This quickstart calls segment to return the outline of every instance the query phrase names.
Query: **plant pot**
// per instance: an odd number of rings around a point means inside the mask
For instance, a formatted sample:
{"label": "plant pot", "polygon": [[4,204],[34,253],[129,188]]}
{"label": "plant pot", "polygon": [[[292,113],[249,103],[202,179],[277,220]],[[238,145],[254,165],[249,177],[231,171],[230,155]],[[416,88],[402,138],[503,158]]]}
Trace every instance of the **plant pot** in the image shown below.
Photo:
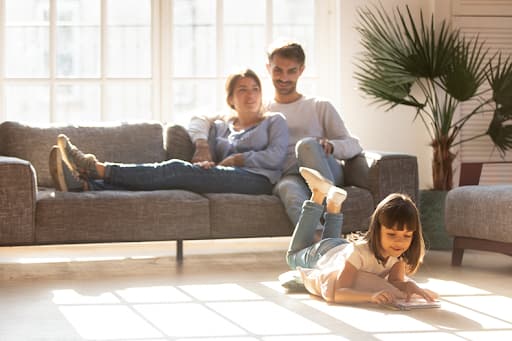
{"label": "plant pot", "polygon": [[444,218],[445,208],[445,201],[448,191],[434,190],[420,190],[419,206],[420,218],[422,225],[426,248],[434,250],[452,250],[453,238],[448,235],[445,228]]}

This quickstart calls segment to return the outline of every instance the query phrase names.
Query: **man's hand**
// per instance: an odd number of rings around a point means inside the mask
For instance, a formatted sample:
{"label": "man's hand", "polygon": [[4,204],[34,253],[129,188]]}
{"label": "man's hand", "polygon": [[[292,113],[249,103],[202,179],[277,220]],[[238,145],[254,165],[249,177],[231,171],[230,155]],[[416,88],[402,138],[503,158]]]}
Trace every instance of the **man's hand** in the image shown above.
{"label": "man's hand", "polygon": [[193,156],[191,162],[195,164],[204,161],[213,162],[213,159],[210,152],[208,142],[204,139],[197,139],[195,143],[195,151]]}
{"label": "man's hand", "polygon": [[326,154],[329,155],[333,153],[334,147],[332,143],[326,138],[318,138],[318,141],[321,146]]}
{"label": "man's hand", "polygon": [[221,166],[241,167],[244,165],[244,158],[243,154],[239,153],[235,154],[233,154],[229,156],[223,160],[218,164]]}

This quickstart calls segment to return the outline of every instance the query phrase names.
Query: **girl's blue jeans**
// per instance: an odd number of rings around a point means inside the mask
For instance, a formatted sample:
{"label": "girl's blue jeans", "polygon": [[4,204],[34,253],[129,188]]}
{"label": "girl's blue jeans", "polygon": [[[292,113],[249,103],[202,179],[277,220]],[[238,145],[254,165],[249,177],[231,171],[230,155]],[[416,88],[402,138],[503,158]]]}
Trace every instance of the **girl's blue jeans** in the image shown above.
{"label": "girl's blue jeans", "polygon": [[340,237],[343,221],[343,214],[324,213],[324,218],[325,222],[322,237],[319,242],[314,243],[314,240],[316,227],[323,213],[323,206],[316,203],[310,200],[306,200],[303,204],[301,213],[293,234],[286,256],[287,262],[291,269],[296,269],[296,267],[313,268],[322,255],[334,247],[349,242]]}
{"label": "girl's blue jeans", "polygon": [[253,194],[272,194],[272,184],[265,176],[249,172],[241,168],[218,166],[209,169],[205,169],[182,160],[172,159],[160,163],[140,164],[124,164],[106,163],[104,180],[89,181],[90,190],[118,189],[123,190],[152,190],[181,189],[201,193],[230,193]]}

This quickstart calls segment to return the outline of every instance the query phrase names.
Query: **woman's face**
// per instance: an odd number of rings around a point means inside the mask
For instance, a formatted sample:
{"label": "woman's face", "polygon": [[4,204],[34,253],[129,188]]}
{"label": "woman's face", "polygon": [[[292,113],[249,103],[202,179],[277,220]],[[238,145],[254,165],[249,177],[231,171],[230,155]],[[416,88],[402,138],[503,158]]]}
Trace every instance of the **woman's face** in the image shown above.
{"label": "woman's face", "polygon": [[238,113],[259,113],[261,105],[261,90],[257,83],[253,78],[247,77],[243,77],[238,80],[236,84],[232,95],[229,100],[230,103],[235,109]]}

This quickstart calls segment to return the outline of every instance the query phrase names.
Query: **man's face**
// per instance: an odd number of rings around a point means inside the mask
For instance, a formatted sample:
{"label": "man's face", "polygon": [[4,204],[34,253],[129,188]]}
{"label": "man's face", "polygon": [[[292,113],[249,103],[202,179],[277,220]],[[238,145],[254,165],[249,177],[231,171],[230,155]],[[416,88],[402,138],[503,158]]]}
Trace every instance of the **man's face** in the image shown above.
{"label": "man's face", "polygon": [[273,84],[277,93],[281,95],[288,95],[296,93],[296,86],[298,78],[300,77],[305,67],[304,65],[299,63],[293,59],[284,58],[276,55],[272,59],[268,65],[267,63],[267,69],[272,79]]}

